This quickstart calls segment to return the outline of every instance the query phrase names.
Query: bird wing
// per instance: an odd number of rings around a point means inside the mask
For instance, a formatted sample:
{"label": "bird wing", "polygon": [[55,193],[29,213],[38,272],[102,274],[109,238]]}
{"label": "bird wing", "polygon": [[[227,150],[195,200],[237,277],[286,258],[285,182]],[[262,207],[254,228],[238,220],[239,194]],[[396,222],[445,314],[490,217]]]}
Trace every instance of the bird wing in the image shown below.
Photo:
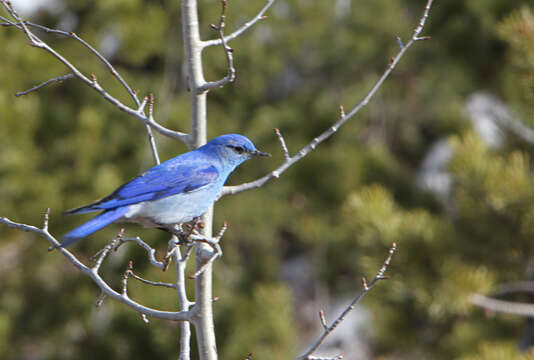
{"label": "bird wing", "polygon": [[112,209],[145,201],[151,201],[156,200],[180,193],[185,193],[193,191],[212,183],[216,181],[219,176],[219,172],[215,166],[210,164],[205,161],[195,161],[195,159],[177,157],[152,168],[145,173],[135,178],[129,182],[121,186],[110,195],[94,203],[78,208],[67,211],[67,214],[77,214]]}

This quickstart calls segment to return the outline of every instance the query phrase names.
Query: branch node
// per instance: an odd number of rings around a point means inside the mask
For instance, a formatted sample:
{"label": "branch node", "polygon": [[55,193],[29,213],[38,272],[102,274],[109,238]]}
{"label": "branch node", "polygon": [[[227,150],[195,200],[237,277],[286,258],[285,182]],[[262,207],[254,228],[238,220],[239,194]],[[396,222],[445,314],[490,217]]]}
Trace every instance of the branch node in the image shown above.
{"label": "branch node", "polygon": [[149,96],[149,104],[148,108],[149,116],[149,121],[153,122],[154,120],[153,115],[153,111],[155,99],[153,93],[150,93]]}
{"label": "branch node", "polygon": [[404,45],[400,37],[398,36],[396,36],[396,39],[397,43],[402,51],[403,47],[404,49]]}
{"label": "branch node", "polygon": [[95,303],[95,307],[101,307],[107,295],[106,294],[104,291],[101,291],[101,293],[97,299]]}
{"label": "branch node", "polygon": [[288,148],[284,138],[278,128],[275,128],[275,133],[281,145],[285,160],[288,161],[291,159]]}
{"label": "branch node", "polygon": [[329,328],[328,327],[326,321],[325,315],[323,310],[320,310],[319,313],[319,317],[322,325],[325,330]]}
{"label": "branch node", "polygon": [[365,277],[362,277],[361,281],[362,283],[362,285],[365,291],[368,291],[369,289],[368,284],[367,286],[367,281]]}
{"label": "branch node", "polygon": [[414,37],[414,41],[422,41],[429,40],[433,37],[429,36],[423,36],[421,37]]}
{"label": "branch node", "polygon": [[127,292],[127,286],[128,278],[131,276],[133,267],[133,262],[134,261],[130,260],[127,267],[124,272],[122,278],[122,296],[127,297],[128,297]]}
{"label": "branch node", "polygon": [[44,215],[43,227],[43,231],[48,231],[49,219],[49,217],[51,209],[49,208],[47,208]]}
{"label": "branch node", "polygon": [[141,313],[140,314],[142,319],[147,325],[149,322],[149,320],[147,316],[145,315],[147,314]]}
{"label": "branch node", "polygon": [[214,30],[218,32],[220,43],[223,47],[226,56],[227,64],[227,75],[223,79],[216,81],[210,82],[206,82],[200,86],[196,89],[198,93],[202,93],[214,88],[221,87],[228,83],[235,82],[235,75],[236,71],[234,67],[233,58],[233,49],[228,46],[226,40],[224,36],[223,30],[225,26],[225,15],[227,3],[226,0],[221,0],[222,6],[219,22],[219,25],[211,24],[210,23],[210,27]]}

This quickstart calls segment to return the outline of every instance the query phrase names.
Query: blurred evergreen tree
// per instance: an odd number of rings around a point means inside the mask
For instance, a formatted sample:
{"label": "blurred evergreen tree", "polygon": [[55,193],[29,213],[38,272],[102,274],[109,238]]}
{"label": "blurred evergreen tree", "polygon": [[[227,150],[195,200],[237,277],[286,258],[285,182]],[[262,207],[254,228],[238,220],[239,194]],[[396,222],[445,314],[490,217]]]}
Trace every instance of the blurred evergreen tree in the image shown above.
{"label": "blurred evergreen tree", "polygon": [[[363,114],[282,177],[264,188],[223,199],[216,206],[216,221],[231,224],[222,244],[226,255],[215,266],[217,304],[215,310],[221,358],[242,358],[252,351],[257,357],[289,358],[299,351],[299,326],[294,324],[296,305],[288,284],[283,282],[280,269],[288,259],[305,254],[334,298],[355,291],[360,277],[374,273],[392,240],[399,242],[399,254],[393,259],[392,280],[374,289],[365,302],[374,315],[369,328],[375,353],[383,358],[482,359],[512,359],[519,356],[515,345],[521,334],[522,319],[500,315],[490,321],[466,302],[469,292],[489,293],[498,283],[524,278],[531,252],[534,184],[531,177],[531,147],[509,134],[503,148],[491,149],[473,133],[464,113],[464,98],[474,90],[489,90],[506,100],[526,124],[533,126],[534,32],[533,9],[519,0],[473,1],[437,1],[426,31],[434,39],[414,47]],[[425,2],[417,0],[334,1],[277,0],[267,19],[234,43],[238,82],[209,94],[210,137],[229,132],[245,133],[261,148],[275,154],[272,160],[245,166],[229,180],[234,184],[260,176],[284,159],[272,129],[279,126],[293,152],[327,127],[337,116],[339,103],[348,108],[363,96],[398,48],[394,36],[409,37]],[[12,94],[66,71],[57,61],[30,47],[19,32],[3,27],[0,36],[3,52],[0,76],[0,209],[3,216],[38,225],[47,206],[52,208],[51,231],[60,235],[85,219],[61,217],[59,212],[101,197],[152,164],[143,125],[114,109],[74,79],[14,100]],[[92,306],[98,294],[95,286],[55,253],[46,254],[46,244],[35,236],[0,228],[0,359],[99,359],[163,359],[176,354],[179,334],[175,323],[153,320],[148,326],[129,310],[108,300],[98,311]],[[133,86],[156,95],[156,118],[170,128],[188,129],[188,103],[182,65],[180,10],[178,0],[120,0],[111,1],[63,0],[54,11],[34,14],[32,21],[73,31],[103,51]],[[449,168],[453,181],[451,210],[415,185],[416,170],[432,144],[440,138],[449,138],[454,152]],[[104,68],[76,42],[48,35],[51,44],[87,72],[94,72],[101,83],[124,102],[131,101]],[[146,277],[172,281],[172,275],[148,268],[143,251],[133,248],[118,252],[106,266],[106,276],[116,284],[129,258]],[[175,297],[171,290],[146,288],[132,282],[131,295],[152,306],[172,308]],[[250,0],[232,0],[229,5],[227,31],[234,29],[254,15],[264,3]],[[215,36],[208,26],[219,17],[219,0],[200,1],[203,38]],[[118,227],[110,227],[75,248],[88,258],[117,233]],[[226,67],[221,48],[210,48],[206,55],[207,77],[217,79]],[[129,225],[126,231],[166,249],[166,235]],[[157,137],[163,160],[186,150],[182,144]]]}

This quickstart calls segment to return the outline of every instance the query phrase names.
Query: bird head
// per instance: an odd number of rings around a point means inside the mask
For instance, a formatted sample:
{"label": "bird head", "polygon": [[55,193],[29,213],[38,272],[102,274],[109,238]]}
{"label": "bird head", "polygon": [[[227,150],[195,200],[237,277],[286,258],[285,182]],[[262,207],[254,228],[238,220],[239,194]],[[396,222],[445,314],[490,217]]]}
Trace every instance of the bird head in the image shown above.
{"label": "bird head", "polygon": [[208,142],[205,146],[211,150],[215,150],[220,156],[234,165],[238,165],[254,156],[272,156],[268,153],[257,150],[253,143],[249,139],[242,135],[236,134],[228,134],[226,135],[222,135],[215,138]]}

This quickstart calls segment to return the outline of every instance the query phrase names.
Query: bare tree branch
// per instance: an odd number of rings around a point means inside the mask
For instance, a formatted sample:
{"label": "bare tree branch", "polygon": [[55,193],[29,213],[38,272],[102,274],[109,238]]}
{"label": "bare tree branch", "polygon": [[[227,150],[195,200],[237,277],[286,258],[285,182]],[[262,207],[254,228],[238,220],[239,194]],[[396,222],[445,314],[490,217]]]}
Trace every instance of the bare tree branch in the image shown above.
{"label": "bare tree branch", "polygon": [[308,360],[340,360],[344,358],[344,355],[342,354],[339,355],[331,357],[325,357],[309,356],[305,359]]}
{"label": "bare tree branch", "polygon": [[204,236],[192,235],[190,236],[191,240],[202,243],[205,243],[212,247],[213,253],[211,257],[199,268],[197,270],[193,275],[189,276],[190,279],[195,279],[205,271],[218,257],[222,257],[222,250],[219,244],[220,241],[226,231],[228,226],[226,221],[224,223],[216,237],[211,239]]}
{"label": "bare tree branch", "polygon": [[513,282],[501,285],[497,291],[492,296],[500,296],[511,293],[534,293],[534,281],[516,281],[518,282]]}
{"label": "bare tree branch", "polygon": [[227,62],[228,72],[226,76],[220,80],[211,82],[207,82],[200,86],[197,91],[201,93],[210,90],[210,89],[222,87],[226,84],[234,81],[236,71],[234,67],[233,58],[233,49],[227,45],[223,32],[225,25],[227,1],[221,0],[222,8],[219,22],[218,26],[211,24],[211,27],[218,32],[226,56]]}
{"label": "bare tree branch", "polygon": [[122,296],[127,297],[128,299],[127,289],[127,285],[128,279],[131,275],[131,274],[133,267],[133,261],[130,260],[127,267],[124,272],[122,278]]}
{"label": "bare tree branch", "polygon": [[130,273],[130,276],[135,279],[149,285],[163,287],[174,289],[176,289],[176,284],[166,283],[157,281],[153,281],[147,280],[135,274],[132,269]]}
{"label": "bare tree branch", "polygon": [[515,302],[502,300],[498,300],[493,298],[484,296],[479,294],[470,294],[469,299],[472,304],[487,310],[504,313],[529,317],[534,317],[534,304],[530,303]]}
{"label": "bare tree branch", "polygon": [[[176,288],[179,301],[180,311],[187,311],[194,304],[188,300],[186,289],[186,279],[185,275],[187,262],[191,253],[192,246],[187,246],[184,255],[182,256],[178,243],[177,237],[173,236],[169,242],[169,248],[175,248],[173,254],[176,271],[176,279],[175,288]],[[191,333],[190,322],[185,321],[180,323],[180,355],[179,360],[190,360],[190,347]]]}
{"label": "bare tree branch", "polygon": [[[135,92],[107,60],[95,49],[89,44],[74,33],[70,33],[59,30],[50,29],[43,26],[23,21],[7,0],[0,0],[0,2],[15,21],[14,23],[2,17],[0,20],[4,21],[4,26],[14,26],[24,32],[30,41],[30,45],[42,49],[46,51],[55,57],[67,67],[74,75],[96,91],[105,99],[120,110],[140,120],[146,125],[151,127],[163,135],[172,138],[179,140],[190,146],[189,135],[184,133],[167,129],[146,116],[143,112],[138,110],[141,104]],[[138,108],[135,109],[127,106],[111,95],[94,79],[90,79],[86,76],[64,57],[56,51],[45,42],[29,30],[28,26],[37,28],[48,33],[52,33],[73,38],[78,41],[92,52],[108,69],[118,80],[130,95]],[[147,130],[148,135],[151,146],[156,162],[159,163],[159,157],[157,153],[154,139],[151,131]]]}
{"label": "bare tree branch", "polygon": [[[378,281],[389,278],[385,274],[393,256],[397,250],[396,243],[393,243],[388,253],[388,255],[381,267],[378,271],[373,279],[368,284],[365,278],[362,278],[362,289],[359,295],[354,298],[354,299],[340,315],[334,320],[330,326],[325,327],[326,322],[320,312],[319,316],[324,328],[324,331],[317,341],[302,355],[297,358],[297,360],[318,359],[322,359],[311,356],[319,347],[330,333],[332,333],[336,328],[345,318],[350,311],[354,309],[355,305],[360,302],[363,298],[374,286]],[[341,356],[326,358],[329,359],[342,359],[342,354]]]}
{"label": "bare tree branch", "polygon": [[[96,259],[95,264],[92,268],[93,272],[98,272],[105,258],[109,253],[112,249],[116,249],[120,243],[120,238],[121,240],[124,233],[124,228],[122,228],[116,238],[93,256],[91,260]],[[54,249],[52,246],[49,250],[50,251]]]}
{"label": "bare tree branch", "polygon": [[130,242],[134,242],[146,250],[149,260],[152,265],[161,269],[164,270],[166,269],[166,265],[164,261],[159,261],[155,258],[156,250],[149,245],[145,242],[139,237],[134,237],[136,238],[121,238],[115,247],[114,250],[116,250],[124,243]]}
{"label": "bare tree branch", "polygon": [[27,90],[20,92],[18,92],[14,95],[17,97],[21,96],[26,95],[34,91],[36,91],[43,87],[52,83],[59,82],[73,78],[75,76],[72,74],[67,74],[65,75],[53,78],[42,83]]}
{"label": "bare tree branch", "polygon": [[172,312],[153,309],[140,304],[134,301],[128,297],[112,289],[101,277],[98,272],[86,266],[80,261],[69,251],[65,248],[49,233],[45,226],[41,229],[30,225],[14,222],[4,217],[0,217],[0,223],[7,225],[9,227],[24,231],[36,233],[49,241],[53,248],[55,248],[69,261],[84,274],[90,277],[103,293],[116,300],[123,303],[138,312],[147,316],[157,318],[178,321],[190,321],[193,315],[193,311],[186,311]]}
{"label": "bare tree branch", "polygon": [[[416,41],[426,40],[430,38],[420,36],[429,14],[433,0],[428,0],[422,16],[419,21],[418,25],[415,29],[411,38],[400,50],[395,57],[392,58],[390,63],[382,75],[370,90],[358,104],[347,114],[342,114],[341,118],[330,127],[291,157],[286,159],[284,163],[277,168],[261,178],[254,181],[234,186],[228,186],[224,187],[219,197],[236,194],[241,192],[260,187],[273,178],[277,178],[290,167],[310,153],[320,144],[331,136],[344,124],[358,113],[362,108],[368,104],[371,99],[389,76],[406,52]],[[285,148],[283,150],[285,155]]]}
{"label": "bare tree branch", "polygon": [[275,133],[277,136],[279,140],[284,156],[285,160],[288,161],[291,159],[287,145],[279,129],[277,128],[275,128]]}
{"label": "bare tree branch", "polygon": [[[183,39],[185,58],[190,94],[190,138],[189,146],[194,148],[204,145],[207,140],[207,92],[198,92],[199,88],[205,83],[202,61],[202,42],[200,38],[197,0],[181,0],[181,14]],[[212,299],[213,298],[212,289],[213,277],[211,264],[205,271],[195,279],[195,315],[192,320],[195,326],[199,360],[216,360],[218,356],[214,326]],[[195,268],[197,269],[203,266],[210,246],[203,244],[198,244],[195,248]],[[201,230],[204,236],[212,237],[213,212],[213,206],[201,217],[206,226]]]}
{"label": "bare tree branch", "polygon": [[[260,11],[255,17],[234,32],[224,37],[224,41],[228,42],[236,38],[257,23],[257,22],[266,18],[264,15],[267,10],[272,6],[275,0],[268,0],[264,7]],[[219,39],[208,40],[203,42],[203,47],[206,47],[220,45],[223,43],[223,39],[219,38]]]}
{"label": "bare tree branch", "polygon": [[[52,33],[75,39],[83,45],[101,61],[112,74],[117,79],[132,98],[136,106],[140,108],[140,102],[136,92],[132,89],[119,73],[106,58],[93,47],[75,33],[55,29],[51,29],[41,25],[25,21],[21,21],[17,23],[13,23],[0,16],[0,20],[6,21],[5,26],[15,26],[20,29],[22,28],[22,24],[42,30],[48,33]],[[145,127],[147,134],[151,150],[156,163],[156,164],[160,164],[160,160],[155,141],[150,125],[145,123]],[[20,96],[18,94],[25,95],[21,93],[17,93],[16,96]],[[69,78],[74,76],[72,73]]]}

